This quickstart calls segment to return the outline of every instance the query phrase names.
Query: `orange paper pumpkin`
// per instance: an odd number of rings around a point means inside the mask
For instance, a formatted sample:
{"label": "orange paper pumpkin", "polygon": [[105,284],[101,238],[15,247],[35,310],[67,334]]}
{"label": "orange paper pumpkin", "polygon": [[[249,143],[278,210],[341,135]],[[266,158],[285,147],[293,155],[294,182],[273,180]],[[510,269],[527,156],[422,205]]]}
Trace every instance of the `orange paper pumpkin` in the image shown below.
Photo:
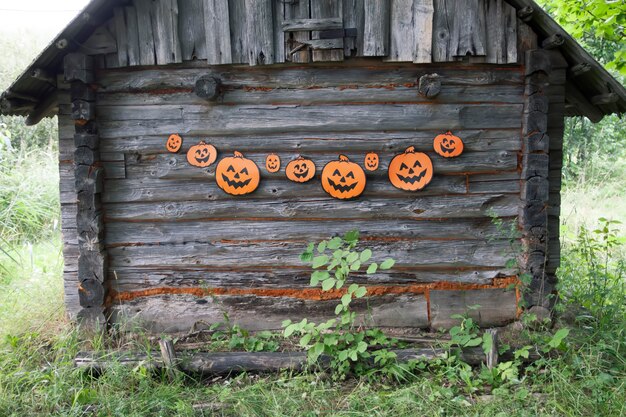
{"label": "orange paper pumpkin", "polygon": [[174,134],[170,135],[166,143],[166,148],[169,152],[174,153],[175,153],[179,152],[182,146],[183,142],[182,137],[177,134]]}
{"label": "orange paper pumpkin", "polygon": [[433,167],[431,159],[425,153],[415,152],[414,146],[410,146],[404,153],[395,156],[390,163],[388,170],[389,181],[397,188],[408,191],[414,191],[422,189],[432,180],[433,174]]}
{"label": "orange paper pumpkin", "polygon": [[214,163],[217,158],[217,151],[214,146],[201,141],[197,145],[191,146],[187,153],[187,160],[190,165],[202,168],[207,167]]}
{"label": "orange paper pumpkin", "polygon": [[359,165],[350,161],[345,155],[339,155],[339,160],[329,162],[323,169],[321,177],[323,189],[331,196],[338,199],[350,199],[358,197],[364,191],[366,183],[366,178],[365,173]]}
{"label": "orange paper pumpkin", "polygon": [[267,171],[271,173],[275,173],[279,171],[281,166],[281,161],[279,156],[275,154],[271,154],[267,156],[266,161],[266,167]]}
{"label": "orange paper pumpkin", "polygon": [[251,193],[258,187],[260,180],[260,173],[256,164],[251,160],[246,158],[239,152],[234,152],[234,156],[225,158],[220,161],[216,168],[216,181],[218,186],[225,192],[232,195],[243,195]]}
{"label": "orange paper pumpkin", "polygon": [[378,169],[379,165],[379,155],[373,152],[371,152],[366,154],[364,162],[364,166],[366,170],[371,171],[375,171]]}
{"label": "orange paper pumpkin", "polygon": [[306,182],[310,180],[315,176],[316,168],[314,163],[312,160],[303,158],[301,155],[297,158],[289,162],[286,167],[285,172],[288,179],[295,182],[302,183]]}
{"label": "orange paper pumpkin", "polygon": [[448,158],[455,157],[461,155],[464,149],[464,144],[460,137],[453,135],[449,130],[447,133],[436,136],[433,144],[435,152],[441,156]]}

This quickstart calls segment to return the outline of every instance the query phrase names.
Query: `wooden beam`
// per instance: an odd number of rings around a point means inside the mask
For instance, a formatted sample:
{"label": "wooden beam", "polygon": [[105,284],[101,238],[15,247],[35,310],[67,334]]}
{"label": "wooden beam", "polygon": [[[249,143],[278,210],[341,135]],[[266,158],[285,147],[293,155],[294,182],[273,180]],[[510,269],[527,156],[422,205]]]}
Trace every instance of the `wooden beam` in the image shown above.
{"label": "wooden beam", "polygon": [[595,123],[599,122],[604,116],[604,112],[595,105],[591,103],[572,81],[567,81],[565,90],[566,92],[566,101],[574,106],[591,121]]}
{"label": "wooden beam", "polygon": [[45,99],[35,106],[35,107],[26,119],[25,124],[28,126],[32,126],[38,124],[43,118],[55,115],[53,114],[58,105],[58,97],[57,93],[53,93],[48,95]]}

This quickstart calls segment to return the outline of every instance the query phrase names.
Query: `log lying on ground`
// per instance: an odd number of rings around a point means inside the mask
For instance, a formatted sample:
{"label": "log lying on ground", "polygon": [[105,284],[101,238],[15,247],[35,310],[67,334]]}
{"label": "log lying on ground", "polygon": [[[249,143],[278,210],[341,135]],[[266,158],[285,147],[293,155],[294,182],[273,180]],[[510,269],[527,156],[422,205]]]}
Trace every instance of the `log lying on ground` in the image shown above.
{"label": "log lying on ground", "polygon": [[[276,372],[286,370],[302,371],[306,366],[307,362],[306,352],[201,352],[197,353],[180,353],[177,357],[179,370],[192,374],[213,375],[221,375],[242,372]],[[141,353],[114,353],[106,354],[90,352],[80,352],[75,359],[75,366],[97,372],[102,372],[114,366],[143,366],[149,369],[159,369],[166,368],[159,352]],[[395,350],[398,362],[407,362],[411,360],[427,360],[445,357],[448,349],[431,347]],[[486,357],[481,347],[463,349],[460,356],[461,360],[471,365],[476,366],[486,362]],[[319,360],[319,365],[324,369],[330,362],[330,357],[322,356]]]}

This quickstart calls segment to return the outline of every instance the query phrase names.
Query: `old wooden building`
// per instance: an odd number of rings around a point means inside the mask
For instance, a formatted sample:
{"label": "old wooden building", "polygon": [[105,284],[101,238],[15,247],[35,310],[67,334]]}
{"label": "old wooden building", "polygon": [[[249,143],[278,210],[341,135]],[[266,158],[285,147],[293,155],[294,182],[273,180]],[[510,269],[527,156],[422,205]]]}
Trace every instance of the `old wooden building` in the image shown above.
{"label": "old wooden building", "polygon": [[[27,124],[58,114],[59,126],[59,162],[67,310],[72,316],[97,322],[132,323],[157,331],[187,331],[197,321],[223,321],[223,312],[247,329],[278,328],[284,318],[317,320],[332,315],[340,293],[326,293],[308,286],[311,269],[298,258],[306,244],[356,229],[361,232],[361,246],[373,249],[375,259],[395,258],[395,267],[370,276],[357,272],[354,277],[369,287],[368,304],[359,306],[378,326],[417,328],[450,326],[452,314],[465,312],[468,305],[481,306],[471,312],[483,325],[496,326],[515,320],[522,296],[525,307],[544,314],[552,305],[559,257],[559,218],[564,117],[578,114],[598,122],[604,115],[626,111],[626,90],[531,0],[94,0],[2,95],[2,113],[28,116]],[[445,141],[463,141],[463,152],[439,149]],[[516,283],[523,272],[532,278],[522,294]]]}

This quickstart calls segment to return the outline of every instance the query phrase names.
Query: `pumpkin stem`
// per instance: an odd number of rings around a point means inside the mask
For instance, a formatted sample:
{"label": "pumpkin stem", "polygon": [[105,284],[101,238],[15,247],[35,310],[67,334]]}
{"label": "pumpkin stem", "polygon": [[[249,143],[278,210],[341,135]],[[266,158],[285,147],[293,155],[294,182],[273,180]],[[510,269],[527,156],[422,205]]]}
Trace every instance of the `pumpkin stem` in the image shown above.
{"label": "pumpkin stem", "polygon": [[446,135],[453,135],[451,131],[447,131]]}
{"label": "pumpkin stem", "polygon": [[234,157],[239,158],[243,158],[243,154],[237,151],[234,152]]}
{"label": "pumpkin stem", "polygon": [[415,147],[413,146],[408,147],[405,151],[405,153],[414,153],[415,151]]}
{"label": "pumpkin stem", "polygon": [[342,162],[349,162],[349,158],[347,156],[343,155],[339,155],[339,160]]}

